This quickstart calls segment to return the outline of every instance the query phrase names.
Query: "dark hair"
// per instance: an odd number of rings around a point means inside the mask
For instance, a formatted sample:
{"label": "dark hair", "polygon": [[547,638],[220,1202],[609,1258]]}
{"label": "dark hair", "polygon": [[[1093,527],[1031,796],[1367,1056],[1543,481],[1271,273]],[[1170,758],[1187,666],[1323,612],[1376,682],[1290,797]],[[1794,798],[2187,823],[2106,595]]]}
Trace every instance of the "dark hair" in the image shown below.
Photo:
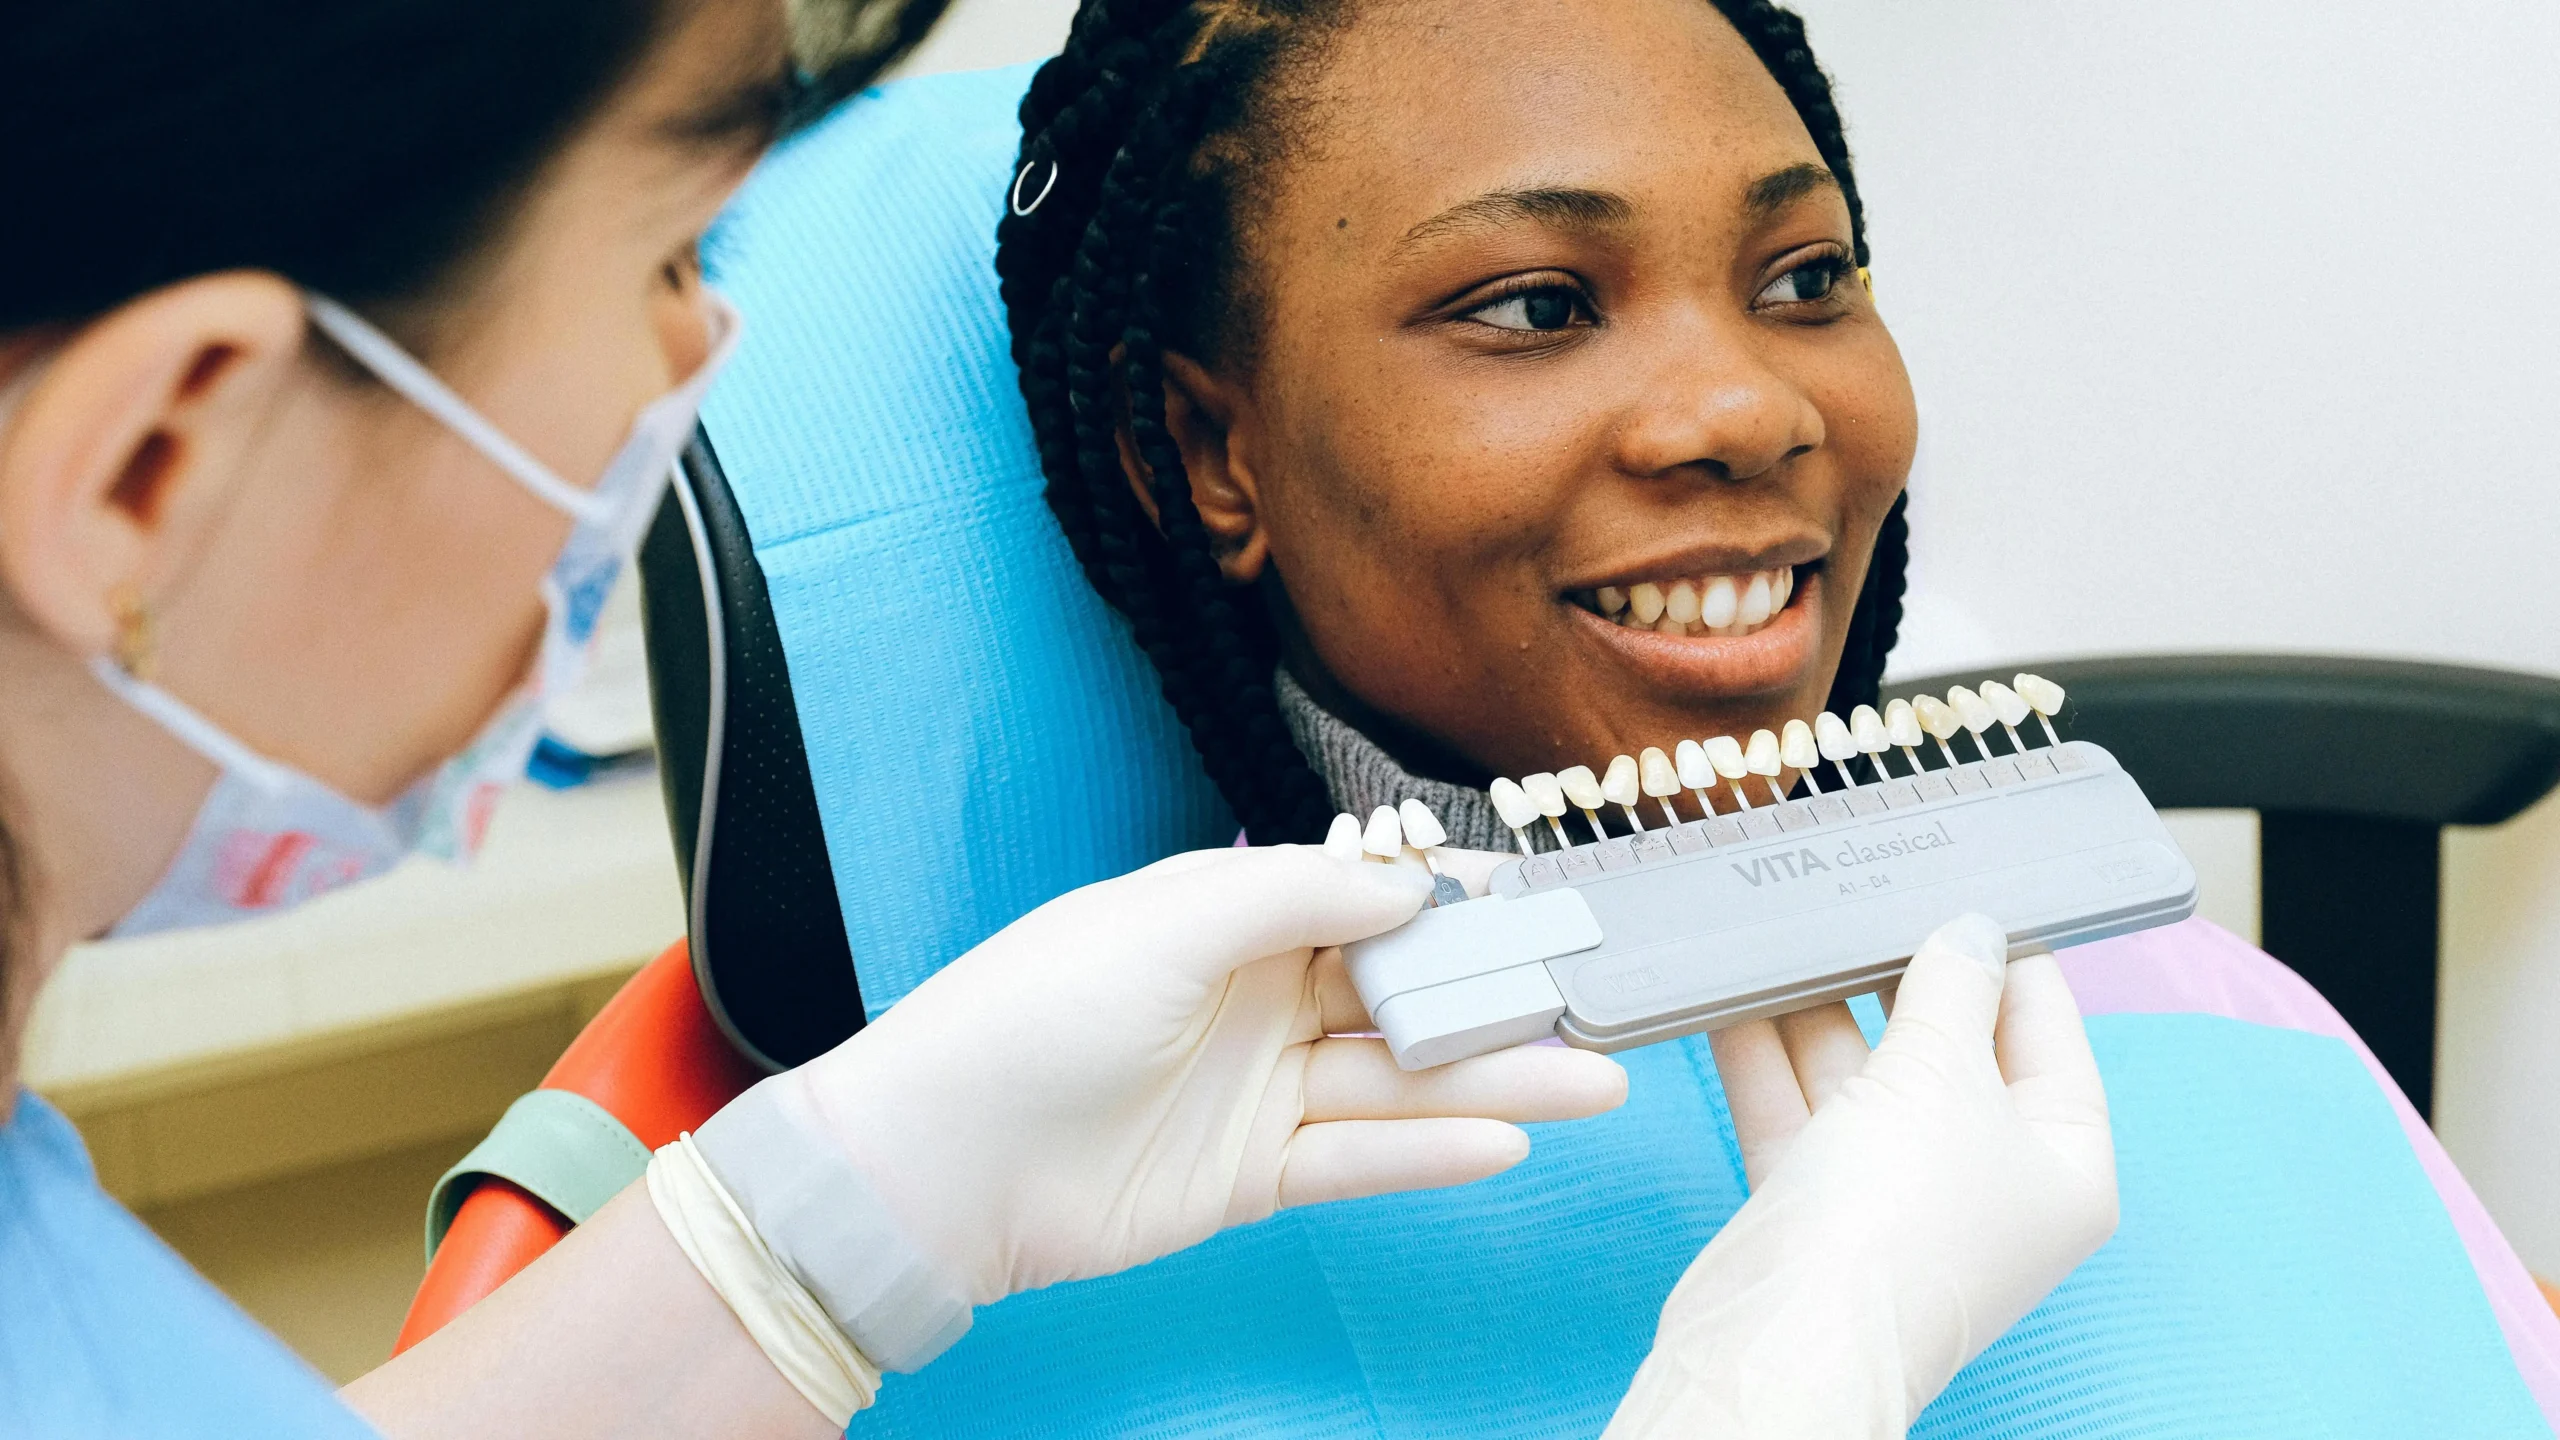
{"label": "dark hair", "polygon": [[[1054,511],[1096,590],[1126,617],[1215,783],[1252,836],[1264,842],[1319,839],[1334,807],[1279,714],[1272,686],[1280,639],[1258,596],[1225,581],[1166,424],[1160,359],[1167,349],[1217,356],[1246,341],[1239,212],[1299,121],[1283,97],[1290,67],[1314,63],[1356,0],[1084,0],[1063,53],[1039,70],[1021,107],[1023,188],[1051,187],[1029,216],[1011,213],[999,224],[997,265],[1017,364]],[[1767,0],[1712,0],[1782,87],[1840,185],[1851,218],[1856,264],[1868,264],[1862,207],[1831,88],[1794,13]],[[1884,523],[1851,623],[1829,704],[1840,711],[1874,700],[1900,618],[1908,542],[1904,505],[1898,498]],[[1118,440],[1123,417],[1149,474],[1159,522],[1152,524],[1131,491]]]}
{"label": "dark hair", "polygon": [[[232,267],[269,270],[355,305],[418,294],[448,275],[511,209],[532,173],[635,67],[656,35],[687,9],[681,0],[231,0],[217,4],[21,0],[0,5],[7,47],[0,69],[0,142],[13,218],[0,228],[0,332],[87,317],[163,285]],[[851,94],[919,39],[946,0],[800,0],[792,6],[805,88],[776,126]]]}

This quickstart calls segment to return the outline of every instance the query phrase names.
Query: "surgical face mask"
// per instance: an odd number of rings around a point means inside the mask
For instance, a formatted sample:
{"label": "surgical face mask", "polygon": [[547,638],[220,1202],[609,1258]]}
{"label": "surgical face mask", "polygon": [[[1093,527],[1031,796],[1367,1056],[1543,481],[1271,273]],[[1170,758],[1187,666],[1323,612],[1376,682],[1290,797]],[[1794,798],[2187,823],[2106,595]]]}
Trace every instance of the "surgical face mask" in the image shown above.
{"label": "surgical face mask", "polygon": [[284,909],[332,889],[381,873],[412,852],[460,861],[476,853],[501,792],[522,774],[539,732],[542,702],[576,684],[607,595],[655,509],[715,374],[735,348],[741,319],[725,298],[708,291],[713,332],[708,359],[684,384],[646,406],[592,490],[568,485],[484,418],[394,342],[345,307],[318,295],[305,297],[311,321],[382,381],[436,418],[535,496],[573,517],[576,523],[541,587],[548,622],[531,676],[466,747],[385,808],[366,807],[313,777],[260,754],[172,695],[101,657],[91,664],[98,681],[218,767],[220,773],[173,862],[152,890],[110,933],[121,936],[237,920]]}

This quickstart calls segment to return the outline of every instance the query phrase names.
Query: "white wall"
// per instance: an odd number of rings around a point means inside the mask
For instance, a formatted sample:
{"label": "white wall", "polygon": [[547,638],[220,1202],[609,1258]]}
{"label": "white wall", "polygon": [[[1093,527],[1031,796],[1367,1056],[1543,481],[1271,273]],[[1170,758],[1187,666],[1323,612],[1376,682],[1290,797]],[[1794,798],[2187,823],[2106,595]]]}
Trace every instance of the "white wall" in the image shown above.
{"label": "white wall", "polygon": [[[1803,0],[1817,50],[1837,77],[1872,221],[1879,296],[1908,354],[1926,414],[1911,620],[1897,667],[1907,674],[2021,657],[2195,648],[2355,652],[2560,671],[2560,607],[2545,594],[2560,525],[2560,297],[2550,255],[2560,224],[2560,5],[2550,0],[2170,0],[2069,6],[2013,0]],[[2450,839],[2438,1130],[2531,1264],[2560,1276],[2560,803],[2506,826]],[[1073,9],[1061,0],[963,0],[914,69],[968,68],[1053,50]],[[2255,877],[2248,816],[2179,822],[2208,877],[2208,909],[2253,930]]]}
{"label": "white wall", "polygon": [[[1816,49],[1836,75],[1871,219],[1879,296],[1910,358],[1927,417],[1905,674],[2023,656],[2190,649],[2349,651],[2560,672],[2560,611],[2549,589],[2560,515],[2560,295],[2546,258],[2560,221],[2560,12],[2551,1],[2167,0],[2101,5],[1804,0]],[[2547,804],[2508,826],[2449,838],[2437,1129],[2531,1265],[2560,1276],[2560,804]],[[2199,855],[2211,889],[2254,887],[2244,845]]]}

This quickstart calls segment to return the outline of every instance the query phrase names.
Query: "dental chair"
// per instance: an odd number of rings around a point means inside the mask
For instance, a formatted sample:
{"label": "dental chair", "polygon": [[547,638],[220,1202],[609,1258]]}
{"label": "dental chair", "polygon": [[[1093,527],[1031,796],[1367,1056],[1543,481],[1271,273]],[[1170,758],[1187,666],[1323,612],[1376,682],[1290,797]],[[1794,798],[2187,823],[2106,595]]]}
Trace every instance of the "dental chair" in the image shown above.
{"label": "dental chair", "polygon": [[2158,808],[2243,808],[2259,812],[2261,945],[2320,990],[2372,1050],[2423,1117],[2430,1113],[2438,995],[2440,836],[2445,825],[2499,825],[2541,799],[2560,779],[2560,679],[2489,669],[2356,658],[2273,655],[2163,655],[2031,662],[1887,684],[1886,695],[1908,697],[2018,669],[2052,677],[2070,693],[2072,735],[2113,751]]}
{"label": "dental chair", "polygon": [[[688,936],[636,975],[496,1131],[438,1186],[428,1226],[437,1250],[401,1340],[412,1344],[505,1280],[642,1171],[648,1154],[768,1072],[841,1041],[977,940],[1059,892],[1237,832],[1124,628],[1096,599],[1055,526],[1015,384],[989,262],[1017,140],[1021,70],[901,81],[775,153],[732,209],[709,253],[749,327],[641,554],[662,773],[687,898]],[[1538,1129],[1526,1163],[1479,1185],[1291,1210],[1122,1275],[1029,1292],[980,1309],[973,1331],[924,1373],[895,1378],[851,1429],[862,1436],[997,1434],[1330,1437],[1597,1433],[1652,1334],[1662,1297],[1745,1191],[1708,1049],[1695,1037],[1627,1052],[1631,1100],[1611,1117]],[[2441,1207],[2360,1062],[2332,1041],[2201,1016],[2100,1016],[2090,1027],[2117,1107],[2127,1215],[2117,1238],[1928,1408],[1913,1436],[2201,1434],[2235,1436],[2546,1433]],[[2230,1092],[2258,1097],[2248,1106],[2190,1103]]]}

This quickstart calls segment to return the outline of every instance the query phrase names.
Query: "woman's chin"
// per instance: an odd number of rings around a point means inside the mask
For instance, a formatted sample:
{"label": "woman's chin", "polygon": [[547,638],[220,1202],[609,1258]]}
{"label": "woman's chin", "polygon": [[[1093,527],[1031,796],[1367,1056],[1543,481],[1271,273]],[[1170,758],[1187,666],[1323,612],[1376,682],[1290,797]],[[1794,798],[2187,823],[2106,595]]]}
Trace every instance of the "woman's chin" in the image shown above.
{"label": "woman's chin", "polygon": [[1634,689],[1672,704],[1694,706],[1795,690],[1816,669],[1823,639],[1822,578],[1818,572],[1804,576],[1786,608],[1747,635],[1673,634],[1621,624],[1575,605],[1566,606],[1582,640],[1600,655],[1600,670],[1614,669],[1628,677]]}

